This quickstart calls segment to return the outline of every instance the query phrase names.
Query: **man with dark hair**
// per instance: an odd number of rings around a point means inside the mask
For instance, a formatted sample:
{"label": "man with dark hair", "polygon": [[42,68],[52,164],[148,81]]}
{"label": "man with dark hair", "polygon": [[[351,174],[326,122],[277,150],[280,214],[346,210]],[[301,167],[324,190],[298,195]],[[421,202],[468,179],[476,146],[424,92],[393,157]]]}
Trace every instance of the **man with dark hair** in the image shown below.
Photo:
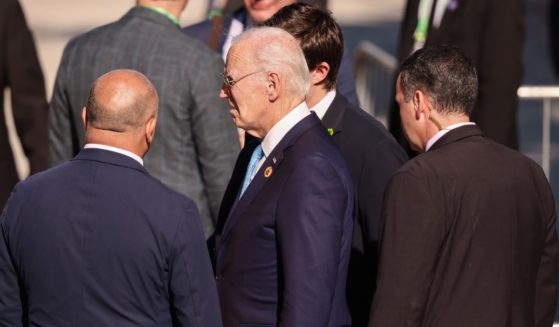
{"label": "man with dark hair", "polygon": [[378,239],[382,200],[386,185],[393,174],[407,159],[406,154],[394,139],[378,121],[359,108],[350,104],[345,97],[336,91],[337,75],[343,53],[343,36],[340,27],[328,12],[318,7],[302,3],[296,3],[280,10],[263,24],[279,27],[289,32],[298,40],[303,50],[310,72],[311,88],[306,101],[310,109],[316,112],[340,149],[348,166],[353,183],[355,196],[354,219],[354,232],[347,287],[348,304],[352,315],[352,326],[366,326],[375,285],[378,259]]}
{"label": "man with dark hair", "polygon": [[143,158],[153,142],[158,114],[158,96],[154,86],[144,75],[132,70],[115,70],[101,76],[91,88],[89,100],[81,115],[85,126],[86,145],[73,160],[30,177],[16,186],[0,219],[0,298],[0,326],[221,326],[219,304],[197,209],[193,202],[150,176],[143,166]]}
{"label": "man with dark hair", "polygon": [[475,68],[466,57],[453,47],[437,46],[420,49],[403,63],[397,81],[396,100],[399,104],[403,128],[410,143],[415,150],[423,153],[403,166],[393,177],[387,189],[383,207],[383,223],[378,284],[371,314],[370,326],[492,327],[497,326],[552,326],[557,296],[558,250],[554,201],[548,182],[540,167],[521,154],[487,138],[469,118],[476,101],[478,82]]}

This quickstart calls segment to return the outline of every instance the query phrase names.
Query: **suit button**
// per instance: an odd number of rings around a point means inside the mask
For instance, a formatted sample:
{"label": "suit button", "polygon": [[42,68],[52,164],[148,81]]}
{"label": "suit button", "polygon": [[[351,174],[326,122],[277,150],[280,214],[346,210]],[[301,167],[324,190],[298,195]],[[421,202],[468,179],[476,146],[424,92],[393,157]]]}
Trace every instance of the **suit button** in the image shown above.
{"label": "suit button", "polygon": [[216,281],[219,282],[221,281],[222,276],[220,275],[216,275],[215,278]]}

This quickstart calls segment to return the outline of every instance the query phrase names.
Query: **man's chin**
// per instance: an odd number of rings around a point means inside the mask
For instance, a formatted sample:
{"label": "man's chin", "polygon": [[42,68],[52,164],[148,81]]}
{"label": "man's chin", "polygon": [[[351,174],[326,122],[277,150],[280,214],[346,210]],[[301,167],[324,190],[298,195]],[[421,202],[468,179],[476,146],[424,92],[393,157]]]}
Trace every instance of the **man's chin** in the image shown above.
{"label": "man's chin", "polygon": [[238,111],[235,109],[230,109],[229,114],[230,112],[231,117],[234,121],[238,120]]}
{"label": "man's chin", "polygon": [[235,124],[237,128],[244,129],[245,129],[244,123],[243,125],[242,123],[238,117],[232,116],[233,123]]}

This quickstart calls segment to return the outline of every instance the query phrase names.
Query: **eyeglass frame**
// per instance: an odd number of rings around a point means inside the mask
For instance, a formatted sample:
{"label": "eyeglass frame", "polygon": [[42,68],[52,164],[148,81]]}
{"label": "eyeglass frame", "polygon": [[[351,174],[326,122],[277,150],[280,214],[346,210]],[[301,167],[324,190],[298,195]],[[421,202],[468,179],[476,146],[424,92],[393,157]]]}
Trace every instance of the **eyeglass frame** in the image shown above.
{"label": "eyeglass frame", "polygon": [[223,80],[224,86],[226,86],[228,90],[231,90],[233,86],[245,78],[255,74],[259,73],[263,71],[261,68],[260,70],[247,74],[235,80],[230,76],[228,74],[226,70],[223,71]]}

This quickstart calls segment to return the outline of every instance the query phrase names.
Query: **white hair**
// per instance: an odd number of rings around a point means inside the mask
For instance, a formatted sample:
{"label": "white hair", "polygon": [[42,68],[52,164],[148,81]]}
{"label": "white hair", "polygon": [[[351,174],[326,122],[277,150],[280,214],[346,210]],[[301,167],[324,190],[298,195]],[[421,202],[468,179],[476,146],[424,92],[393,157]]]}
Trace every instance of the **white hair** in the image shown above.
{"label": "white hair", "polygon": [[263,70],[275,72],[284,77],[286,88],[290,89],[295,95],[306,96],[310,88],[310,80],[308,66],[306,60],[298,42],[291,34],[279,28],[273,27],[255,27],[244,32],[235,38],[232,43],[232,47],[241,42],[249,41],[257,44],[251,54],[254,64],[260,66]]}

